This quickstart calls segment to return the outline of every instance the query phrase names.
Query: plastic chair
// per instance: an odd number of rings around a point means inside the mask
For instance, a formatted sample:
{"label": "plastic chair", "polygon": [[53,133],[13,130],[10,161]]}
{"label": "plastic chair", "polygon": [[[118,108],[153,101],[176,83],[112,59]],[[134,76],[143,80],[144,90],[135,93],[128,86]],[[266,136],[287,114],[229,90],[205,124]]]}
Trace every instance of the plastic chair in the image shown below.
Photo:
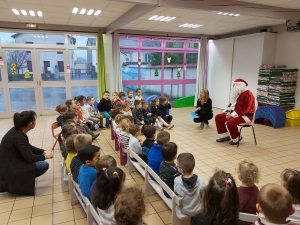
{"label": "plastic chair", "polygon": [[55,134],[54,131],[56,129],[59,127],[60,127],[60,126],[57,121],[53,123],[52,123],[51,127],[52,135],[55,140],[55,142],[52,148],[53,151],[58,141],[58,134]]}
{"label": "plastic chair", "polygon": [[254,127],[255,114],[257,110],[257,103],[256,101],[255,107],[255,111],[253,115],[253,120],[250,122],[246,123],[238,124],[238,127],[240,127],[239,132],[239,137],[237,145],[237,149],[239,146],[239,144],[240,142],[242,129],[245,127],[251,127],[252,129],[255,142],[256,146],[257,144],[256,138],[255,134]]}
{"label": "plastic chair", "polygon": [[98,107],[97,109],[98,103],[97,101],[94,101],[94,107],[96,112],[98,113]]}

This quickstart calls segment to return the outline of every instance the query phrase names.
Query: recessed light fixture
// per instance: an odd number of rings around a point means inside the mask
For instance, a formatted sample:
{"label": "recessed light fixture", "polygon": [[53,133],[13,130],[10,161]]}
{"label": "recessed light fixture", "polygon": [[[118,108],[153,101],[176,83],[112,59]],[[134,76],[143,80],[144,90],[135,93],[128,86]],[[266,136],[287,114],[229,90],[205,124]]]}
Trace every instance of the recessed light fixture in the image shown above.
{"label": "recessed light fixture", "polygon": [[155,15],[147,19],[149,20],[160,21],[164,21],[168,22],[175,19],[177,17],[163,16]]}
{"label": "recessed light fixture", "polygon": [[35,12],[31,10],[30,9],[29,13],[31,16],[35,16]]}
{"label": "recessed light fixture", "polygon": [[22,15],[27,16],[28,15],[26,11],[27,10],[20,10],[22,14]]}
{"label": "recessed light fixture", "polygon": [[20,15],[19,11],[16,9],[12,9],[13,13],[16,15]]}
{"label": "recessed light fixture", "polygon": [[216,14],[220,15],[229,16],[235,16],[236,17],[241,15],[239,14],[237,14],[225,12],[219,12]]}
{"label": "recessed light fixture", "polygon": [[80,15],[91,15],[98,16],[101,12],[101,10],[97,10],[95,11],[94,9],[90,9],[88,10],[84,8],[81,8],[79,11],[79,8],[75,8],[77,7],[73,8],[72,12],[73,14],[77,14],[79,12]]}
{"label": "recessed light fixture", "polygon": [[43,15],[41,11],[38,11],[36,12],[32,10],[30,10],[27,12],[26,10],[22,10],[12,9],[13,13],[16,15],[20,15],[22,14],[24,16],[28,16],[28,14],[33,17],[37,15],[36,14],[40,17],[44,16]]}
{"label": "recessed light fixture", "polygon": [[179,25],[178,27],[187,28],[197,28],[202,26],[204,25],[196,24],[190,24],[186,23],[186,24]]}

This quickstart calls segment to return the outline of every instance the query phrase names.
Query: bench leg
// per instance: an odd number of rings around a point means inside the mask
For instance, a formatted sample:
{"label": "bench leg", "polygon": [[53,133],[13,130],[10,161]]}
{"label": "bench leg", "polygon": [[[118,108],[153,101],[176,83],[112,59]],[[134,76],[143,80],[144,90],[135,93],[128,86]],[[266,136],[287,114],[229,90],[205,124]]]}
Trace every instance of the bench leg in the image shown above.
{"label": "bench leg", "polygon": [[190,225],[191,223],[191,217],[190,217],[183,219],[179,219],[176,214],[176,210],[174,211],[172,211],[172,223],[170,224],[175,225]]}
{"label": "bench leg", "polygon": [[145,196],[149,196],[150,195],[158,193],[153,189],[151,185],[149,184],[148,179],[152,179],[150,178],[145,177]]}

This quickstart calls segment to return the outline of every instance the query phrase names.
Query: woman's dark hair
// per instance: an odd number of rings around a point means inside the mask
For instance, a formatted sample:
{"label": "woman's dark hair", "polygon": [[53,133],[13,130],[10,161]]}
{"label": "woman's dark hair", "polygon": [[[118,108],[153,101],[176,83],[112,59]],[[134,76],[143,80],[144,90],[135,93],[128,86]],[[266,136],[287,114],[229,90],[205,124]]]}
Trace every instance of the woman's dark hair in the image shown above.
{"label": "woman's dark hair", "polygon": [[17,129],[21,129],[27,126],[29,125],[27,124],[34,122],[36,119],[37,115],[34,111],[30,110],[31,111],[24,111],[20,113],[15,113],[13,117],[14,127]]}
{"label": "woman's dark hair", "polygon": [[95,186],[96,184],[95,189],[96,191],[94,199],[92,200],[94,205],[95,206],[102,210],[107,210],[114,202],[116,195],[121,191],[124,180],[125,182],[126,175],[123,171],[123,170],[117,167],[111,167],[109,168],[98,171]]}
{"label": "woman's dark hair", "polygon": [[204,189],[202,200],[202,210],[204,215],[208,221],[213,221],[215,225],[230,225],[235,224],[238,219],[240,208],[239,196],[235,181],[231,174],[223,171],[217,171],[210,179],[208,185]]}

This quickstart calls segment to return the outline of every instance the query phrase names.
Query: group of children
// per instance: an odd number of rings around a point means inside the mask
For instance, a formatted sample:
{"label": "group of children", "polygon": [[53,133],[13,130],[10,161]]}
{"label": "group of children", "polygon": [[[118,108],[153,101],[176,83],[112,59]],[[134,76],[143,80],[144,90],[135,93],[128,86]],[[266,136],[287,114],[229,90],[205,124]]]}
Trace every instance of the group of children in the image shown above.
{"label": "group of children", "polygon": [[[213,224],[218,225],[244,224],[238,219],[240,212],[255,214],[260,213],[256,225],[265,224],[273,225],[278,224],[292,224],[287,220],[300,221],[300,172],[293,169],[286,169],[281,174],[282,185],[269,184],[259,189],[254,183],[258,183],[260,171],[252,161],[244,160],[239,163],[237,169],[238,178],[242,183],[241,187],[236,186],[235,180],[231,174],[220,170],[216,171],[206,186],[202,178],[193,173],[195,165],[195,157],[190,153],[182,153],[177,156],[177,146],[174,142],[170,142],[170,133],[161,129],[156,136],[156,132],[161,120],[172,122],[172,116],[167,114],[165,119],[156,117],[155,111],[162,112],[156,98],[152,102],[155,110],[149,110],[147,102],[142,101],[141,91],[137,89],[137,99],[132,101],[132,92],[129,91],[127,100],[124,93],[113,93],[114,98],[110,101],[108,92],[104,92],[103,99],[98,103],[98,108],[101,114],[97,114],[94,108],[94,101],[93,97],[87,97],[88,105],[85,106],[85,96],[78,96],[76,100],[68,100],[65,105],[58,105],[57,110],[61,115],[56,119],[63,128],[59,139],[63,156],[65,160],[67,170],[72,173],[73,179],[77,182],[83,194],[89,199],[100,215],[100,219],[103,224],[144,224],[142,217],[146,211],[143,193],[139,188],[133,187],[126,188],[124,185],[126,177],[125,171],[117,167],[116,160],[111,156],[101,156],[101,149],[97,146],[92,145],[92,141],[98,137],[91,130],[101,126],[102,118],[110,115],[107,121],[109,127],[110,118],[112,128],[119,136],[126,152],[130,149],[139,155],[160,177],[181,201],[179,209],[182,213],[193,217],[192,225]],[[146,140],[138,139],[142,130]],[[162,97],[161,103],[167,104],[166,99]],[[141,107],[148,111],[140,113]],[[170,128],[170,124],[165,125]],[[166,192],[166,197],[170,198]]]}
{"label": "group of children", "polygon": [[173,117],[169,113],[171,106],[164,95],[160,99],[154,98],[151,103],[151,107],[149,108],[148,102],[143,99],[142,92],[140,88],[136,88],[136,96],[137,97],[133,98],[133,92],[129,89],[127,93],[128,97],[126,99],[124,91],[119,93],[115,92],[112,95],[112,100],[110,100],[110,94],[107,90],[103,93],[103,97],[100,101],[97,107],[99,111],[106,120],[106,127],[109,127],[109,121],[111,117],[111,110],[115,108],[119,108],[124,115],[130,116],[134,116],[134,124],[143,125],[147,125],[151,124],[157,126],[160,130],[164,130],[163,126],[169,129],[173,128],[175,126],[171,124]]}

